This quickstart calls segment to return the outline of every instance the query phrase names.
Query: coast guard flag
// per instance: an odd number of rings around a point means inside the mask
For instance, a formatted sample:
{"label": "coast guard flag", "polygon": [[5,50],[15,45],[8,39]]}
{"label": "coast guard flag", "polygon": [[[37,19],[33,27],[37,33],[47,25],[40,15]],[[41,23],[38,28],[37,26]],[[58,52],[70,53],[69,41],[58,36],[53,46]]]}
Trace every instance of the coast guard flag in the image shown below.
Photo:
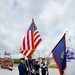
{"label": "coast guard flag", "polygon": [[[41,38],[36,26],[34,22],[32,22],[28,30],[27,31],[26,35],[23,39],[22,44],[20,48],[20,53],[21,53],[25,56],[29,57],[32,56],[32,55],[41,41],[42,41],[42,38]],[[33,24],[33,25],[32,26],[32,24]]]}
{"label": "coast guard flag", "polygon": [[64,34],[64,35],[55,47],[52,51],[53,53],[53,57],[58,67],[60,74],[61,75],[65,74],[64,73],[64,71],[66,67],[66,49],[65,36],[67,34]]}
{"label": "coast guard flag", "polygon": [[70,39],[67,43],[66,52],[66,57],[67,63],[66,61],[67,65],[65,71],[65,75],[75,75],[75,49]]}

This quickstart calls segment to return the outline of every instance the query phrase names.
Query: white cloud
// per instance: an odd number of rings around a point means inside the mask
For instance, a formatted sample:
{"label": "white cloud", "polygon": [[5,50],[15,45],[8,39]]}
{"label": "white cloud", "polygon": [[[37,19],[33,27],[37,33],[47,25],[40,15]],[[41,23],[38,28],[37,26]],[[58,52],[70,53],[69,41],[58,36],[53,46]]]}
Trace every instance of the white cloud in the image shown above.
{"label": "white cloud", "polygon": [[[49,53],[57,43],[60,39],[64,33],[64,32],[68,31],[67,36],[67,40],[70,37],[72,37],[73,42],[74,41],[75,33],[75,24],[74,26],[75,22],[75,1],[73,0],[43,0],[39,1],[41,0],[34,0],[36,1],[32,0],[0,0],[0,50],[3,54],[5,50],[9,50],[10,53],[11,51],[12,57],[13,57],[17,56],[21,57],[19,51],[20,46],[22,41],[22,39],[26,32],[28,28],[31,23],[31,19],[33,18],[35,19],[35,23],[40,33],[43,40],[38,47],[35,53],[35,55],[39,56],[39,53],[36,52],[38,51],[40,52],[40,56],[47,56]],[[14,53],[14,56],[13,55]]]}

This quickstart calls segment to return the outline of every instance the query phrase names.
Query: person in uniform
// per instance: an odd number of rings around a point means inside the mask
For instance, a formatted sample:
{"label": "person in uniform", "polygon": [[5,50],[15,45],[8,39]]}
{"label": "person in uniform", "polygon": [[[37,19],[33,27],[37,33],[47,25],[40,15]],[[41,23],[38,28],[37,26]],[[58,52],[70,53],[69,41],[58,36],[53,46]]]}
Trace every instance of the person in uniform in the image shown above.
{"label": "person in uniform", "polygon": [[33,74],[38,75],[40,75],[39,68],[40,70],[40,65],[38,64],[38,60],[35,60],[34,67],[35,73]]}
{"label": "person in uniform", "polygon": [[25,58],[20,58],[20,64],[18,65],[19,75],[27,75],[27,71],[25,63]]}
{"label": "person in uniform", "polygon": [[31,56],[27,58],[29,59],[27,60],[26,61],[26,66],[28,70],[27,75],[34,75],[33,72],[33,63],[34,59],[33,61],[32,56]]}
{"label": "person in uniform", "polygon": [[46,75],[47,67],[45,63],[45,58],[43,58],[41,64],[41,75]]}

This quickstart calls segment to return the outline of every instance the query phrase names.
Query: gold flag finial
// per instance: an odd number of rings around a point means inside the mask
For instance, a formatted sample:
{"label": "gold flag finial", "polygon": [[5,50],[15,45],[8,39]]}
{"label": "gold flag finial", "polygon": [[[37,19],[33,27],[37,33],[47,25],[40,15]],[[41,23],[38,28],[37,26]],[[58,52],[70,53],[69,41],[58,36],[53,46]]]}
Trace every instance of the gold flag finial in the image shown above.
{"label": "gold flag finial", "polygon": [[34,23],[34,19],[32,19],[33,24]]}

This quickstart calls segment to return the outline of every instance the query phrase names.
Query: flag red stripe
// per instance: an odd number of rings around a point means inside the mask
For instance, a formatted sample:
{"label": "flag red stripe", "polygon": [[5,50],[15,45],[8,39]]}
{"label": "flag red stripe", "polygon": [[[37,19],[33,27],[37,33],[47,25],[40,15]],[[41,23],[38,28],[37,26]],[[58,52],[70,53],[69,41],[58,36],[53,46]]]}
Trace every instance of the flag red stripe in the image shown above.
{"label": "flag red stripe", "polygon": [[37,48],[37,47],[42,40],[41,37],[35,45],[35,48]]}
{"label": "flag red stripe", "polygon": [[23,55],[26,55],[28,51],[27,49],[24,53],[23,51]]}
{"label": "flag red stripe", "polygon": [[38,33],[40,32],[36,31],[34,34],[34,36]]}
{"label": "flag red stripe", "polygon": [[30,49],[29,44],[29,30],[27,33],[27,41],[28,51]]}
{"label": "flag red stripe", "polygon": [[40,37],[40,35],[36,36],[37,37],[33,40],[35,41],[38,40],[36,39]]}
{"label": "flag red stripe", "polygon": [[34,50],[32,50],[27,57],[33,56],[32,55],[34,52]]}
{"label": "flag red stripe", "polygon": [[25,51],[25,38],[24,36],[23,43],[23,48]]}
{"label": "flag red stripe", "polygon": [[25,50],[20,50],[20,53],[23,53],[24,51]]}

